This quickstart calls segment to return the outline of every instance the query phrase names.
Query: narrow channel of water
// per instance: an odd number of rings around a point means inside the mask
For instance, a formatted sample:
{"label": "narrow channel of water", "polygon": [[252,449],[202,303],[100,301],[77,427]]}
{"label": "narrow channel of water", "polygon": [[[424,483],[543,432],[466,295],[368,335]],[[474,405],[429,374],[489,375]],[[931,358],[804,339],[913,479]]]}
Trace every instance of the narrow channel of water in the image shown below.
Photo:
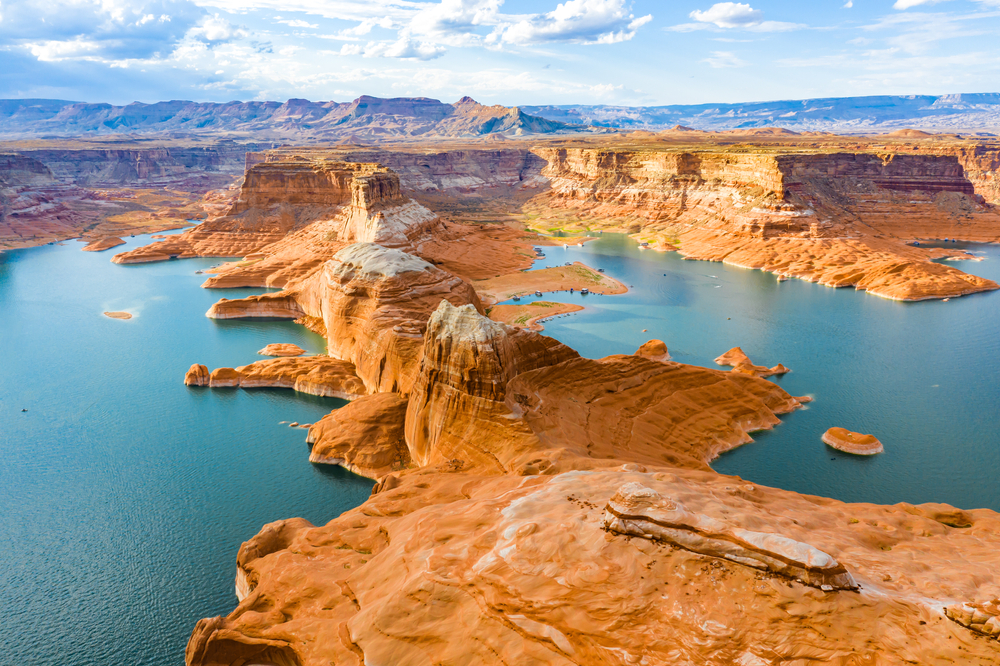
{"label": "narrow channel of water", "polygon": [[[542,299],[585,304],[586,310],[544,323],[547,333],[592,358],[634,351],[649,338],[664,339],[674,360],[714,368],[713,358],[740,345],[757,365],[786,364],[793,372],[774,380],[793,395],[811,395],[816,399],[807,408],[782,418],[783,423],[771,431],[754,434],[755,442],[731,451],[712,463],[716,470],[776,487],[852,501],[891,503],[945,502],[964,508],[988,507],[1000,511],[1000,432],[995,423],[1000,407],[1000,291],[949,300],[908,303],[890,301],[850,289],[833,289],[795,279],[779,283],[773,274],[708,262],[684,260],[679,254],[642,250],[626,235],[607,234],[582,246],[542,248],[546,254],[535,269],[579,260],[631,285],[633,290],[622,296],[547,294]],[[884,442],[886,453],[871,457],[850,456],[826,447],[819,438],[832,425],[875,435]],[[952,263],[961,270],[1000,281],[1000,246],[947,243],[948,248],[971,249],[986,260]]]}
{"label": "narrow channel of water", "polygon": [[[183,374],[193,361],[213,367],[239,365],[261,359],[255,352],[270,342],[292,342],[312,352],[324,351],[323,339],[288,321],[212,321],[203,314],[219,296],[236,297],[261,290],[206,290],[198,287],[206,276],[194,273],[219,261],[198,259],[129,266],[111,265],[112,254],[151,242],[144,236],[104,253],[83,253],[78,241],[0,254],[0,517],[0,587],[6,658],[16,664],[94,666],[111,664],[180,665],[189,633],[199,618],[229,612],[234,606],[235,557],[240,544],[269,522],[298,515],[320,525],[365,501],[373,483],[336,467],[310,465],[304,430],[289,428],[278,421],[312,422],[344,403],[282,390],[195,390],[182,385]],[[125,322],[103,317],[104,310],[129,310],[137,316]]]}

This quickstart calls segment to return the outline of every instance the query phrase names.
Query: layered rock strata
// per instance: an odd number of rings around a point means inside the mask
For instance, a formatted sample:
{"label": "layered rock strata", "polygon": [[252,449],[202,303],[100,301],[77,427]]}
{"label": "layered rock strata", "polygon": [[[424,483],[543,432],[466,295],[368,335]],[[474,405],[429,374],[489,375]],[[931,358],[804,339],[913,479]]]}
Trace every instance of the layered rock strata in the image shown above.
{"label": "layered rock strata", "polygon": [[987,635],[1000,641],[1000,598],[984,603],[967,603],[948,605],[944,611],[946,616],[959,624],[979,633]]}
{"label": "layered rock strata", "polygon": [[442,301],[428,322],[424,340],[420,372],[413,385],[406,420],[406,440],[414,461],[423,467],[458,458],[488,470],[505,471],[507,463],[517,455],[540,447],[536,438],[525,424],[516,420],[506,400],[508,383],[521,373],[558,364],[579,357],[575,351],[554,340],[527,330],[512,327],[487,319],[472,304],[456,307],[447,301]]}
{"label": "layered rock strata", "polygon": [[[381,165],[320,160],[256,164],[248,169],[238,197],[225,216],[204,223],[189,231],[115,257],[116,263],[133,263],[199,256],[242,257],[252,265],[267,259],[268,274],[287,268],[281,263],[308,264],[312,257],[300,258],[302,244],[335,241],[346,243],[361,241],[400,246],[439,223],[437,215],[401,195],[398,176]],[[292,233],[302,230],[319,221],[318,228],[304,233],[296,241],[269,247]],[[229,276],[234,283],[208,286],[252,285],[252,278]],[[259,266],[248,272],[260,276],[263,267]],[[273,280],[272,284],[283,286],[283,282]],[[246,264],[229,268],[245,268]],[[298,250],[289,253],[290,246]]]}
{"label": "layered rock strata", "polygon": [[752,531],[730,525],[718,519],[688,511],[678,502],[660,496],[654,491],[635,482],[621,486],[605,507],[604,526],[609,530],[620,534],[658,540],[708,556],[726,559],[739,564],[769,571],[827,591],[838,590],[858,590],[857,583],[846,569],[832,557],[808,544],[776,534]]}
{"label": "layered rock strata", "polygon": [[[594,225],[640,231],[652,240],[671,242],[688,258],[719,261],[837,287],[852,286],[889,299],[918,300],[958,296],[997,288],[996,283],[930,261],[933,255],[905,244],[917,228],[948,229],[941,237],[977,237],[997,224],[996,212],[983,204],[955,155],[799,154],[781,154],[765,149],[735,152],[718,149],[694,152],[659,150],[537,148],[536,152],[549,162],[543,173],[551,180],[552,191],[532,202],[533,211],[552,218],[560,209],[571,211]],[[958,224],[969,226],[964,235]]]}
{"label": "layered rock strata", "polygon": [[478,296],[467,282],[407,253],[369,243],[356,243],[339,251],[314,275],[295,289],[236,300],[220,300],[206,314],[213,318],[261,317],[313,317],[322,321],[326,332],[329,356],[352,362],[370,392],[386,391],[408,393],[418,372],[427,320],[442,300],[458,305],[470,304],[478,311],[483,311]]}
{"label": "layered rock strata", "polygon": [[324,356],[312,356],[303,358],[281,358],[265,360],[234,368],[217,368],[210,373],[206,383],[205,376],[207,367],[194,364],[185,377],[185,384],[196,386],[258,388],[287,388],[309,394],[327,397],[334,397],[350,400],[366,394],[365,386],[356,375],[353,364]]}
{"label": "layered rock strata", "polygon": [[406,399],[394,393],[380,393],[361,397],[334,411],[309,427],[307,441],[312,447],[309,459],[312,463],[339,465],[359,475],[374,479],[378,479],[392,472],[397,472],[410,466],[411,458],[404,438],[404,422],[407,404]]}
{"label": "layered rock strata", "polygon": [[596,360],[579,358],[554,366],[523,373],[508,383],[506,402],[531,428],[538,437],[554,448],[557,441],[565,452],[585,458],[605,459],[703,469],[721,453],[753,440],[749,433],[772,428],[780,422],[777,415],[795,410],[802,404],[773,383],[755,377],[671,362],[655,361],[638,356],[615,355]]}

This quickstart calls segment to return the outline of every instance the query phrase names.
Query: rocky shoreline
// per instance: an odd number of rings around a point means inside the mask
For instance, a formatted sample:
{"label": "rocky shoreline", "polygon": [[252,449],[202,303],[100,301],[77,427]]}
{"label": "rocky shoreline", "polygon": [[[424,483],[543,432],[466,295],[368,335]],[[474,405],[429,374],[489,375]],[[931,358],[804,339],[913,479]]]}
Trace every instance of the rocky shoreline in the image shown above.
{"label": "rocky shoreline", "polygon": [[[295,517],[268,524],[237,553],[235,610],[197,623],[186,650],[186,664],[530,663],[865,664],[996,664],[999,647],[988,635],[996,623],[973,610],[1000,596],[995,562],[1000,516],[989,510],[962,511],[948,506],[850,504],[762,486],[713,472],[708,463],[722,452],[744,444],[805,403],[763,377],[789,370],[755,365],[738,347],[716,360],[732,371],[673,363],[663,341],[649,341],[635,354],[589,359],[513,317],[517,327],[486,317],[486,306],[517,294],[563,287],[565,279],[605,280],[602,274],[570,276],[558,269],[519,272],[531,262],[531,236],[514,229],[455,223],[433,214],[390,168],[331,161],[322,169],[285,168],[285,153],[244,184],[239,200],[219,222],[166,240],[183,257],[241,247],[245,259],[220,271],[204,286],[280,286],[283,291],[217,302],[206,315],[217,318],[281,317],[303,321],[326,338],[329,355],[270,359],[235,368],[192,367],[185,382],[196,386],[295,388],[352,400],[308,428],[312,463],[340,465],[376,481],[369,501],[319,527]],[[886,250],[877,237],[851,245],[802,212],[810,196],[788,184],[796,166],[764,156],[732,157],[720,183],[709,183],[710,155],[695,168],[683,154],[647,160],[640,174],[635,153],[538,150],[551,183],[546,206],[595,219],[646,217],[647,232],[668,238],[680,224],[679,251],[744,243],[791,266],[819,248],[854,252],[840,281],[904,298],[939,298],[997,286],[930,261],[918,248]],[[923,167],[919,159],[888,185],[923,178],[939,191],[966,187],[948,164]],[[688,198],[669,223],[653,216],[658,206],[668,209],[681,189]],[[483,239],[491,273],[477,267],[469,238]],[[130,252],[122,261],[164,257],[163,244]],[[771,233],[804,233],[805,254]],[[705,214],[711,202],[717,213],[696,229],[689,216]],[[867,161],[850,178],[872,180]],[[299,202],[299,193],[334,198]],[[709,228],[729,224],[724,235]]]}

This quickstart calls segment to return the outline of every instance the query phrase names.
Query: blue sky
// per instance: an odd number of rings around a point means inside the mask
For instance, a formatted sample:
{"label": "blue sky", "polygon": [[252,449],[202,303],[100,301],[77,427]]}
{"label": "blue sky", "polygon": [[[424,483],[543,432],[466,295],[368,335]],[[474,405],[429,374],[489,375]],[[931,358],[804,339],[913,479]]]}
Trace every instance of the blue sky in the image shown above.
{"label": "blue sky", "polygon": [[934,94],[1000,91],[1000,0],[750,0],[746,2],[583,0],[249,0],[0,0],[0,98],[40,97],[117,103],[179,99],[206,101],[303,98],[345,101],[364,93],[379,96],[429,96],[452,102],[465,94],[485,103],[521,104],[574,103],[639,105],[746,101],[882,94]]}

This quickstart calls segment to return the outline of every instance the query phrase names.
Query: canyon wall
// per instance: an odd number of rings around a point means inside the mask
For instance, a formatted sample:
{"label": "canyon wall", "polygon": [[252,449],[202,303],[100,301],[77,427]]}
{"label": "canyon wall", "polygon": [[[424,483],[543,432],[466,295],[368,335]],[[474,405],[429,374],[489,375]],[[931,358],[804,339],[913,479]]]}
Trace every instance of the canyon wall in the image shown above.
{"label": "canyon wall", "polygon": [[593,228],[625,229],[662,246],[677,248],[690,258],[720,261],[835,286],[852,286],[886,298],[909,300],[952,297],[997,288],[995,283],[931,261],[948,253],[921,249],[907,243],[917,238],[962,238],[970,240],[1000,240],[1000,216],[992,205],[991,175],[979,170],[975,183],[969,179],[960,159],[954,155],[914,155],[859,153],[779,153],[774,150],[719,149],[694,152],[540,148],[535,151],[549,162],[542,173],[550,180],[551,190],[536,197],[526,207],[545,226],[579,218]]}

